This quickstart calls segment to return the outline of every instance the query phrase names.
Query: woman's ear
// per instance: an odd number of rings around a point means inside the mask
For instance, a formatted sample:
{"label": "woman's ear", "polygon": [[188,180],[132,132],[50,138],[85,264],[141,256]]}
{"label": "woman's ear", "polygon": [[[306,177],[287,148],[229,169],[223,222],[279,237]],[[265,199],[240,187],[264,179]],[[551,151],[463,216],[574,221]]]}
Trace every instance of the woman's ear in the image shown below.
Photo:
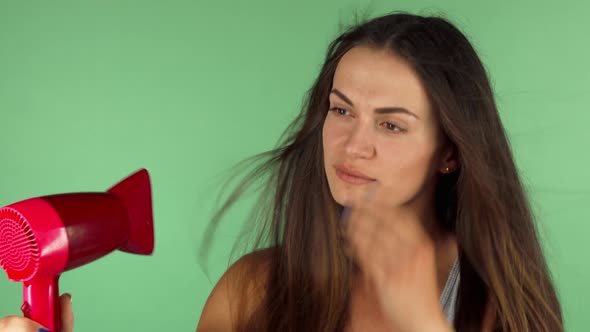
{"label": "woman's ear", "polygon": [[458,160],[457,154],[457,150],[454,144],[449,142],[443,147],[441,155],[440,163],[438,168],[440,172],[444,174],[448,174],[453,172],[460,168],[460,164]]}

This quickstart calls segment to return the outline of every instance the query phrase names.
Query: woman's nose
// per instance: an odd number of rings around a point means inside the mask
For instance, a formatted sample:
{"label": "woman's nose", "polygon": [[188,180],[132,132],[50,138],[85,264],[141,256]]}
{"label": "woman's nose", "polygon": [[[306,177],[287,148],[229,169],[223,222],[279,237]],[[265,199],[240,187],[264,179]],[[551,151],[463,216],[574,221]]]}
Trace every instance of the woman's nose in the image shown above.
{"label": "woman's nose", "polygon": [[345,152],[352,157],[357,158],[369,159],[374,157],[376,151],[370,134],[367,129],[359,125],[352,129],[345,144]]}

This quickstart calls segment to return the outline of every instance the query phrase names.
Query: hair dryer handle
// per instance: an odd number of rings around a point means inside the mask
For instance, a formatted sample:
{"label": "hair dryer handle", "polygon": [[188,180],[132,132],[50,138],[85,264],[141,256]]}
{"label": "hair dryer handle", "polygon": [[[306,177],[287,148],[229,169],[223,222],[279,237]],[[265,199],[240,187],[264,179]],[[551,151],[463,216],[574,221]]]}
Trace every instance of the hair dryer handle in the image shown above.
{"label": "hair dryer handle", "polygon": [[23,288],[23,304],[21,308],[25,317],[29,318],[33,320],[54,332],[61,332],[61,308],[59,300],[59,294],[58,283],[59,275],[50,276],[40,275],[29,281],[24,283]]}

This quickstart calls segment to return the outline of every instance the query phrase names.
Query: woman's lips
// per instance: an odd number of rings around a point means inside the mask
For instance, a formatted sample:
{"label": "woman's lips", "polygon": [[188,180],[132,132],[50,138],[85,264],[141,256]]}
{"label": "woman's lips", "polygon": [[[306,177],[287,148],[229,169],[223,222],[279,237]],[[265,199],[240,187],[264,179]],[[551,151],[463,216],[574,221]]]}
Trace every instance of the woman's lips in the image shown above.
{"label": "woman's lips", "polygon": [[362,185],[370,183],[376,181],[376,179],[371,178],[359,172],[343,166],[335,166],[335,171],[337,176],[342,180],[347,183],[355,185]]}

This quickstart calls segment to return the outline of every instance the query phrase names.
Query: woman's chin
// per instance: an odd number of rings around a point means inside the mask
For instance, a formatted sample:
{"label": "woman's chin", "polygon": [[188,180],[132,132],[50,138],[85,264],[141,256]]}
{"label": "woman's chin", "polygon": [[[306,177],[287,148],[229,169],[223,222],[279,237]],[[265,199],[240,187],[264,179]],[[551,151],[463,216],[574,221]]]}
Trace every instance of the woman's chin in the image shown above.
{"label": "woman's chin", "polygon": [[344,206],[354,206],[356,202],[355,196],[357,196],[349,190],[343,190],[336,193],[333,193],[333,197],[334,199],[339,205]]}

